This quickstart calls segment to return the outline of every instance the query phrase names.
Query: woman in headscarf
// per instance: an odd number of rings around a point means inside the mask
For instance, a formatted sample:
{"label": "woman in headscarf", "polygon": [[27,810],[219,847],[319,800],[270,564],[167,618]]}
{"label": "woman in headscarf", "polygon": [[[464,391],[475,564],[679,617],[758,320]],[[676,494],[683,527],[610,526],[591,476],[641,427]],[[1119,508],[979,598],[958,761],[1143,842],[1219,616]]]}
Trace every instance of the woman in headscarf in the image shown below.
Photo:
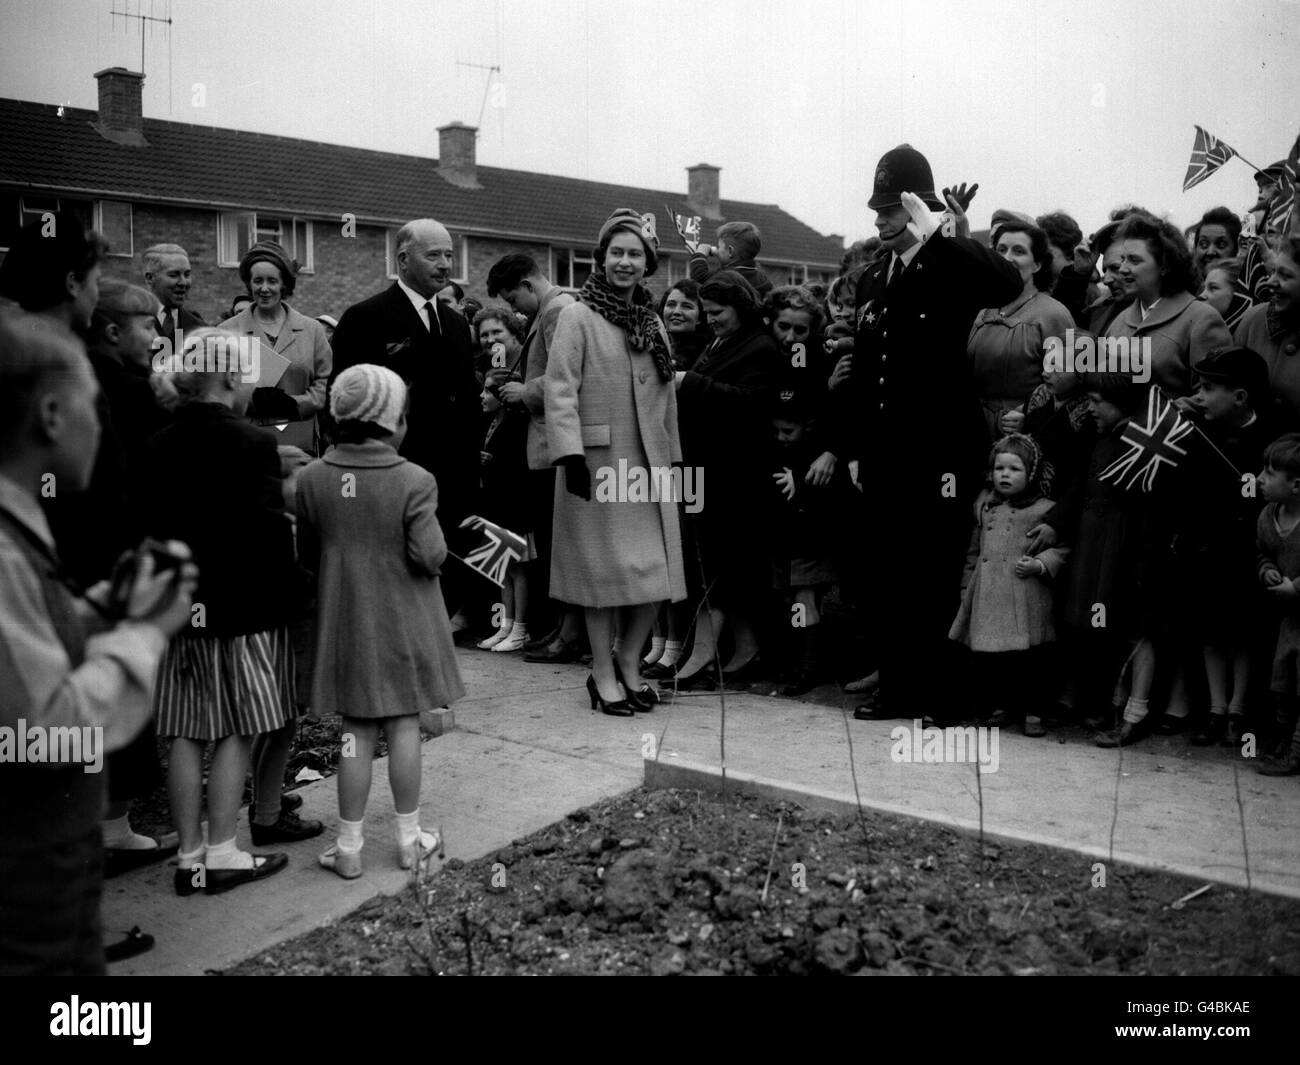
{"label": "woman in headscarf", "polygon": [[[653,217],[620,207],[601,226],[594,255],[596,268],[581,289],[578,302],[561,310],[550,352],[545,379],[545,420],[552,463],[563,468],[564,478],[556,487],[550,593],[556,600],[584,607],[593,660],[587,687],[592,707],[620,717],[651,708],[656,697],[640,675],[641,649],[649,634],[658,602],[684,599],[685,586],[673,465],[681,462],[673,362],[665,330],[654,310],[653,297],[641,281],[657,267],[658,243]],[[622,640],[614,654],[615,608],[623,608]]]}

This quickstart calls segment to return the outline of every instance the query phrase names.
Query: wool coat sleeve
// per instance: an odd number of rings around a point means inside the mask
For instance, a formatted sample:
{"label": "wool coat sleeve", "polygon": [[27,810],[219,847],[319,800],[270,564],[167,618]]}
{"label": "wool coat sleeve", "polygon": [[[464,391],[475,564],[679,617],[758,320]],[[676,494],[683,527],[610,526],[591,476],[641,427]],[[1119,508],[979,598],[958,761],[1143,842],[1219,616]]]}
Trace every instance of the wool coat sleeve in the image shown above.
{"label": "wool coat sleeve", "polygon": [[305,572],[314,578],[319,574],[321,544],[314,511],[314,501],[312,494],[316,471],[314,467],[323,466],[319,459],[299,472],[295,503],[296,517],[296,545],[298,564]]}
{"label": "wool coat sleeve", "polygon": [[574,305],[562,311],[555,331],[554,344],[549,353],[544,388],[546,422],[549,455],[553,465],[568,457],[585,455],[582,437],[579,403],[586,347],[590,339],[583,324],[581,305]]}
{"label": "wool coat sleeve", "polygon": [[755,352],[757,357],[745,359],[741,374],[732,382],[723,382],[714,377],[691,370],[685,372],[680,388],[681,395],[689,398],[700,410],[708,412],[710,417],[726,417],[732,414],[752,416],[756,404],[764,400],[776,385],[777,375],[777,364],[765,357],[768,353],[761,350]]}
{"label": "wool coat sleeve", "polygon": [[1055,579],[1064,567],[1070,553],[1070,548],[1066,546],[1055,546],[1044,550],[1032,557],[1042,562],[1046,568],[1046,573],[1036,576],[1046,582]]}
{"label": "wool coat sleeve", "polygon": [[437,576],[448,552],[447,544],[437,517],[437,486],[434,477],[421,469],[420,474],[412,486],[407,498],[404,513],[404,523],[408,560],[413,570],[423,575]]}
{"label": "wool coat sleeve", "polygon": [[1190,305],[1186,313],[1190,316],[1189,329],[1189,365],[1194,367],[1208,354],[1216,349],[1232,347],[1233,341],[1231,333],[1220,315],[1208,305],[1198,301]]}
{"label": "wool coat sleeve", "polygon": [[309,334],[312,345],[312,367],[311,380],[306,392],[293,397],[298,404],[300,418],[307,418],[326,409],[328,386],[333,366],[333,355],[331,346],[322,324],[312,319]]}

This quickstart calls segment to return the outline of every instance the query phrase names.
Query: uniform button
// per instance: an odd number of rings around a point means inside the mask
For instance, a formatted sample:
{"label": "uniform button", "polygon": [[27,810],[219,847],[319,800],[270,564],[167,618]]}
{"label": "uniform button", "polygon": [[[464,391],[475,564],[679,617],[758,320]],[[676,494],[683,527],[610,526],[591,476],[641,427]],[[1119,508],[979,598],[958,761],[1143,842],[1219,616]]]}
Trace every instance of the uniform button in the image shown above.
{"label": "uniform button", "polygon": [[883,364],[886,361],[887,357],[884,353],[880,356],[880,360]]}
{"label": "uniform button", "polygon": [[879,404],[879,409],[883,411],[885,407],[885,405],[883,402]]}
{"label": "uniform button", "polygon": [[887,338],[888,334],[887,331],[883,331],[885,332],[882,332],[882,339]]}
{"label": "uniform button", "polygon": [[639,376],[639,381],[643,384],[647,381],[648,375],[648,371],[642,371]]}
{"label": "uniform button", "polygon": [[883,386],[886,382],[884,377],[879,378],[879,384]]}
{"label": "uniform button", "polygon": [[926,318],[926,314],[924,313],[920,313],[919,316],[920,319],[924,319]]}

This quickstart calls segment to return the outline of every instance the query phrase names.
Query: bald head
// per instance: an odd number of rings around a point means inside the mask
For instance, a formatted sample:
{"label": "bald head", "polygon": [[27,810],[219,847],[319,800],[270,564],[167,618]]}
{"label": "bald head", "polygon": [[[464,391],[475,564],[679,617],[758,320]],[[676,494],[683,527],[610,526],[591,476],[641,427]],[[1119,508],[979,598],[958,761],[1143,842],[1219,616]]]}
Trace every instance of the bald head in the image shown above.
{"label": "bald head", "polygon": [[398,274],[402,281],[424,297],[431,299],[452,280],[455,254],[452,238],[447,228],[435,220],[426,218],[410,221],[400,229],[396,237],[396,253]]}

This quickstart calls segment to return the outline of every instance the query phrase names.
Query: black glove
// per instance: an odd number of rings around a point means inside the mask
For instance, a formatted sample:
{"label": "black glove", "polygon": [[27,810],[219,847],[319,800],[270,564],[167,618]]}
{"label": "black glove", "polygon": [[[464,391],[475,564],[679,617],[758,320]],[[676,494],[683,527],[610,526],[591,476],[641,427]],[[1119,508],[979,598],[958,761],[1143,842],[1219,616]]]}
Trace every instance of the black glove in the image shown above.
{"label": "black glove", "polygon": [[258,387],[253,392],[249,409],[250,415],[256,418],[271,421],[290,421],[298,419],[298,403],[289,395],[276,387]]}
{"label": "black glove", "polygon": [[584,456],[567,456],[561,460],[565,475],[566,488],[569,493],[587,501],[591,500],[591,481],[590,474]]}

